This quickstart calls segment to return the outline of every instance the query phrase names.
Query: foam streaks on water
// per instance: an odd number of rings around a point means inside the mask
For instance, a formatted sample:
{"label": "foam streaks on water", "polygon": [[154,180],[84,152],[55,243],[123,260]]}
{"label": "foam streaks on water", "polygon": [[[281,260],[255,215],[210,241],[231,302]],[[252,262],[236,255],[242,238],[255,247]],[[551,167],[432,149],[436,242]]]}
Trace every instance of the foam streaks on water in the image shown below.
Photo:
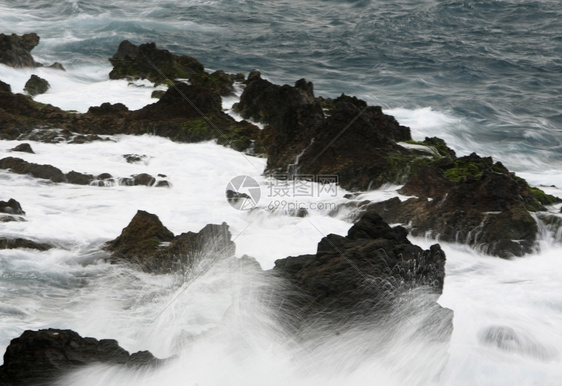
{"label": "foam streaks on water", "polygon": [[[1,235],[52,242],[57,248],[41,253],[28,250],[3,250],[0,255],[0,352],[25,329],[65,327],[96,338],[116,338],[128,351],[150,350],[158,356],[179,355],[175,362],[155,374],[96,366],[67,378],[64,384],[196,384],[204,385],[245,384],[353,384],[556,385],[562,377],[560,364],[562,352],[562,263],[560,259],[560,237],[544,231],[536,254],[511,261],[492,258],[460,245],[442,244],[447,256],[447,275],[441,304],[456,311],[447,364],[438,378],[428,371],[440,358],[428,343],[396,337],[396,347],[381,354],[373,349],[381,331],[352,330],[340,336],[325,336],[306,345],[296,344],[281,333],[274,315],[267,312],[255,297],[260,290],[279,291],[274,283],[264,283],[247,271],[229,272],[216,265],[185,289],[190,277],[179,275],[154,276],[104,262],[103,242],[115,238],[140,208],[156,214],[174,234],[201,229],[206,223],[229,223],[239,255],[254,255],[266,270],[279,258],[313,252],[320,238],[330,233],[346,234],[353,213],[310,210],[306,219],[289,216],[284,210],[271,213],[265,200],[253,213],[234,211],[225,200],[224,189],[233,176],[249,174],[266,186],[263,159],[251,158],[254,169],[240,153],[209,143],[189,145],[149,136],[115,136],[110,141],[79,145],[30,143],[37,154],[16,154],[30,162],[51,164],[63,170],[126,177],[136,173],[166,174],[172,189],[54,185],[0,170],[1,199],[16,198],[27,213],[27,223],[0,223]],[[497,159],[533,185],[543,185],[547,193],[562,196],[562,83],[561,38],[562,8],[558,1],[401,0],[392,2],[319,0],[266,2],[253,0],[129,1],[0,1],[0,21],[6,33],[38,32],[42,41],[32,54],[44,63],[61,62],[68,70],[65,74],[51,69],[15,70],[0,65],[0,78],[19,93],[32,72],[50,80],[53,89],[35,99],[81,113],[103,102],[121,102],[135,110],[151,102],[152,86],[145,82],[108,81],[109,58],[124,38],[136,44],[153,41],[177,54],[193,55],[211,69],[248,73],[256,68],[275,83],[292,83],[302,76],[314,82],[317,95],[336,96],[343,92],[382,106],[410,129],[415,140],[436,136],[443,138],[460,156],[474,152]],[[380,200],[396,196],[396,186],[387,186],[362,198]],[[10,156],[18,141],[1,141],[0,157]],[[126,164],[123,154],[146,154],[145,163]],[[334,198],[321,197],[322,203],[345,203],[343,190]],[[436,241],[414,238],[413,242],[426,248]],[[409,364],[412,355],[423,360]],[[560,210],[560,205],[549,209],[554,214]],[[414,367],[402,372],[405,363]]]}

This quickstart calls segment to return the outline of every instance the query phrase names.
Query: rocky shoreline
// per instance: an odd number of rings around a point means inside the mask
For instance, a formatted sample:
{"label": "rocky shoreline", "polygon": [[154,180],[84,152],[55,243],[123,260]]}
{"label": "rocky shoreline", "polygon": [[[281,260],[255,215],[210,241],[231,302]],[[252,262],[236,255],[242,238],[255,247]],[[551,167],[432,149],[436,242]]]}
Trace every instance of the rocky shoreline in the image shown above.
{"label": "rocky shoreline", "polygon": [[[272,270],[263,272],[252,258],[237,259],[227,223],[206,225],[200,232],[175,235],[162,224],[156,215],[140,210],[119,236],[105,245],[109,262],[157,274],[199,269],[214,260],[253,265],[258,275],[269,276],[284,283],[283,300],[270,296],[265,301],[284,321],[286,332],[300,338],[318,323],[333,329],[345,323],[377,323],[392,328],[389,315],[424,314],[419,331],[430,340],[448,342],[452,332],[452,312],[436,303],[442,292],[445,274],[445,254],[437,243],[426,250],[412,244],[406,235],[431,235],[438,240],[462,243],[503,258],[528,255],[537,248],[538,221],[557,227],[561,222],[549,215],[545,207],[562,201],[528,184],[497,161],[474,154],[460,158],[439,137],[418,142],[412,140],[409,128],[399,124],[395,118],[355,97],[344,95],[334,99],[315,96],[313,84],[301,78],[292,85],[274,85],[255,71],[247,75],[206,72],[203,65],[190,56],[177,56],[150,43],[137,46],[125,40],[110,60],[113,66],[109,78],[145,79],[170,86],[157,102],[134,112],[119,103],[91,107],[84,115],[35,102],[30,96],[12,93],[10,85],[0,80],[0,139],[7,140],[81,143],[105,139],[101,135],[152,133],[179,142],[199,142],[209,140],[245,153],[267,157],[266,174],[288,173],[292,178],[301,175],[338,175],[339,186],[353,192],[364,192],[391,183],[403,185],[398,193],[411,198],[372,202],[357,199],[353,193],[341,208],[354,208],[358,213],[347,235],[328,235],[319,242],[316,254],[279,259]],[[162,363],[149,353],[130,355],[114,342],[81,337],[73,331],[43,330],[36,332],[27,331],[9,345],[0,370],[0,381],[10,385],[48,382],[62,372],[95,362],[148,366]],[[96,176],[74,171],[65,174],[54,166],[31,163],[15,157],[0,159],[0,168],[54,182],[104,186],[117,183],[126,185],[171,186],[166,180],[143,174],[118,179],[106,173]],[[0,44],[8,47],[0,62],[7,65],[37,67],[30,52],[38,42],[38,36],[34,34],[19,36],[0,35]],[[25,221],[25,213],[16,199],[0,202],[1,221]],[[245,88],[233,109],[245,119],[239,122],[223,111],[221,96],[233,94],[235,81]],[[0,240],[0,248],[48,248],[52,246],[29,240]],[[12,150],[33,153],[32,147],[22,144]],[[123,155],[132,162],[142,161],[142,155]],[[31,371],[28,362],[42,363]],[[71,346],[79,350],[68,354],[65,350]],[[262,131],[251,121],[265,125]],[[47,356],[66,359],[56,362]]]}

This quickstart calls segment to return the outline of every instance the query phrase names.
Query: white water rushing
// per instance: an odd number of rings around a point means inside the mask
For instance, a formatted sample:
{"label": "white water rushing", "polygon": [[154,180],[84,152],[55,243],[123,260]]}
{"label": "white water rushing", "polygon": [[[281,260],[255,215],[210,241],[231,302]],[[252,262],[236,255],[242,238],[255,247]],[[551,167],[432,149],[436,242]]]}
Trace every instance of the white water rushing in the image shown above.
{"label": "white water rushing", "polygon": [[[376,351],[383,330],[352,330],[337,336],[326,335],[305,346],[291,341],[281,333],[274,316],[265,311],[256,298],[260,290],[279,290],[273,283],[263,283],[248,271],[227,271],[219,263],[193,282],[180,275],[151,275],[103,262],[102,243],[116,237],[140,208],[157,215],[174,234],[198,230],[208,223],[228,222],[240,257],[245,254],[255,257],[264,269],[270,269],[277,258],[314,252],[319,239],[330,233],[345,234],[351,225],[346,215],[330,216],[330,205],[345,201],[343,190],[317,197],[299,197],[299,202],[309,209],[308,218],[291,217],[281,210],[272,213],[266,208],[276,197],[267,197],[267,182],[262,175],[266,160],[247,156],[212,143],[180,144],[155,136],[112,136],[110,140],[79,145],[31,143],[36,154],[9,152],[19,141],[0,141],[0,158],[13,155],[34,163],[54,165],[66,173],[72,170],[92,174],[109,173],[119,178],[141,173],[164,174],[172,188],[82,186],[50,183],[0,170],[1,200],[18,199],[26,213],[27,222],[0,223],[0,236],[29,238],[58,245],[50,251],[0,250],[0,352],[26,329],[70,328],[85,336],[116,339],[128,351],[148,350],[159,357],[177,356],[168,365],[157,371],[124,370],[118,367],[93,366],[64,378],[63,385],[300,385],[432,384],[445,385],[558,385],[562,377],[562,268],[560,241],[545,236],[536,255],[509,261],[482,255],[460,245],[441,244],[447,255],[447,276],[440,304],[455,311],[454,328],[447,358],[435,356],[440,352],[432,345],[416,340],[409,324],[402,320],[403,336],[394,337],[392,348]],[[71,110],[86,111],[89,106],[107,101],[124,103],[134,110],[150,102],[151,87],[106,79],[107,68],[99,68],[85,79],[80,69],[60,74],[44,68],[54,88],[37,99]],[[416,140],[435,135],[443,138],[461,154],[472,146],[449,133],[464,122],[455,117],[427,108],[416,110],[393,109],[398,121],[411,127]],[[237,175],[250,175],[261,183],[263,196],[257,211],[243,212],[231,208],[225,199],[225,187]],[[21,91],[31,71],[0,68],[0,78],[11,83],[14,91]],[[524,175],[532,184],[562,185],[561,174],[547,175],[528,166]],[[365,198],[382,200],[397,195],[395,186],[391,186],[366,194]],[[486,337],[493,333],[509,335],[500,347],[488,344]],[[147,156],[142,163],[128,164],[122,156],[131,153]],[[426,248],[436,241],[412,237],[413,242]],[[436,364],[446,359],[445,366],[439,376],[435,375]],[[547,192],[562,196],[562,191],[551,186]]]}

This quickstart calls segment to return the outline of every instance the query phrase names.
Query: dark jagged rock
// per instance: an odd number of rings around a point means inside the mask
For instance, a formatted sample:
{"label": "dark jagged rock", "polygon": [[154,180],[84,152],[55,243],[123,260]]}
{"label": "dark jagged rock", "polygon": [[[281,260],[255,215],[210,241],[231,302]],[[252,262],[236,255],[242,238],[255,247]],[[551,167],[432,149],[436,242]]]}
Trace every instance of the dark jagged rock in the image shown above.
{"label": "dark jagged rock", "polygon": [[231,205],[235,205],[241,200],[250,200],[251,198],[250,196],[245,193],[238,192],[228,189],[227,189],[226,193],[226,197],[228,201]]}
{"label": "dark jagged rock", "polygon": [[163,83],[169,79],[188,78],[191,74],[204,72],[204,66],[194,58],[187,56],[176,56],[166,50],[156,48],[155,43],[148,43],[137,46],[128,41],[126,40],[120,43],[117,53],[110,60],[113,68],[109,75],[111,79],[134,78],[147,79],[153,82]]}
{"label": "dark jagged rock", "polygon": [[[154,43],[148,43],[137,46],[128,41],[123,41],[120,45],[116,54],[109,60],[114,67],[110,73],[110,79],[136,78],[147,79],[156,83],[167,83],[171,80],[188,79],[190,83],[223,95],[230,95],[234,91],[233,82],[244,80],[244,76],[240,74],[232,75],[220,70],[209,74],[204,70],[204,66],[194,58],[185,55],[177,56],[164,49],[158,49]],[[161,94],[156,96],[152,96],[160,98]]]}
{"label": "dark jagged rock", "polygon": [[19,202],[12,198],[7,201],[0,201],[0,222],[10,222],[25,221],[25,213],[22,208]]}
{"label": "dark jagged rock", "polygon": [[160,221],[156,215],[139,210],[130,223],[122,232],[118,238],[106,244],[106,249],[112,253],[111,262],[127,262],[148,272],[161,273],[193,268],[199,262],[208,257],[213,259],[230,257],[234,256],[235,246],[231,239],[231,234],[226,223],[220,225],[208,224],[199,233],[189,232],[174,236]]}
{"label": "dark jagged rock", "polygon": [[133,185],[137,185],[152,186],[155,184],[156,179],[150,175],[146,173],[142,173],[137,175],[132,176],[133,178]]}
{"label": "dark jagged rock", "polygon": [[[196,142],[217,139],[219,143],[241,151],[250,151],[260,132],[258,128],[246,121],[239,122],[222,111],[221,98],[217,93],[201,86],[187,84],[179,82],[171,86],[158,102],[136,111],[130,111],[123,105],[105,103],[98,107],[91,107],[88,113],[82,114],[66,112],[50,105],[46,105],[35,102],[20,94],[10,93],[8,84],[0,88],[0,139],[24,139],[51,142],[69,141],[79,143],[100,139],[99,134],[113,135],[118,134],[153,134],[165,137],[181,142]],[[75,136],[70,130],[79,133],[82,137]]]}
{"label": "dark jagged rock", "polygon": [[[28,162],[18,158],[8,157],[0,160],[0,169],[8,169],[12,172],[18,174],[28,174],[34,177],[39,178],[47,179],[57,183],[64,182],[72,184],[83,185],[111,186],[115,185],[115,180],[109,173],[104,173],[96,177],[90,174],[82,173],[74,171],[65,174],[59,169],[50,165],[42,165]],[[128,186],[136,186],[141,185],[150,187],[155,185],[157,179],[146,173],[143,173],[120,179],[118,184]],[[158,187],[169,186],[168,181],[161,180]]]}
{"label": "dark jagged rock", "polygon": [[11,172],[19,174],[28,174],[34,177],[46,179],[56,182],[63,182],[66,180],[65,176],[60,169],[50,165],[41,165],[33,163],[30,163],[21,159],[12,157],[7,157],[0,160],[0,169],[10,169]]}
{"label": "dark jagged rock", "polygon": [[34,74],[30,78],[26,83],[24,87],[24,91],[26,91],[29,95],[34,96],[47,92],[50,87],[50,85],[48,81]]}
{"label": "dark jagged rock", "polygon": [[171,242],[174,238],[174,234],[163,225],[156,215],[149,213],[145,211],[139,210],[133,218],[127,227],[124,228],[120,236],[107,244],[107,249],[113,253],[113,257],[122,259],[125,258],[130,260],[135,263],[141,264],[150,259],[154,258],[158,253],[160,248],[160,244],[164,242]]}
{"label": "dark jagged rock", "polygon": [[98,115],[117,114],[126,113],[130,111],[124,104],[120,103],[111,104],[106,102],[98,106],[93,106],[89,108],[88,112],[93,115]]}
{"label": "dark jagged rock", "polygon": [[270,124],[279,124],[288,107],[312,104],[316,103],[314,96],[312,83],[307,82],[303,79],[296,82],[295,87],[287,85],[282,86],[276,85],[262,78],[260,73],[256,71],[251,73],[248,77],[244,91],[239,102],[235,108],[244,118]]}
{"label": "dark jagged rock", "polygon": [[154,90],[151,94],[151,98],[156,99],[160,99],[165,93],[165,91],[163,90]]}
{"label": "dark jagged rock", "polygon": [[306,255],[288,258],[276,261],[274,271],[292,281],[313,297],[317,306],[344,311],[369,312],[387,307],[400,293],[421,286],[436,299],[442,292],[445,273],[445,255],[437,243],[427,251],[413,244],[407,239],[407,230],[399,226],[392,228],[375,212],[371,211],[364,214],[360,220],[350,229],[346,237],[332,234],[320,240],[316,255]]}
{"label": "dark jagged rock", "polygon": [[47,329],[35,331],[27,330],[19,337],[12,340],[4,355],[4,362],[0,369],[0,383],[7,386],[26,385],[45,385],[54,383],[61,376],[69,372],[91,364],[101,363],[131,367],[157,367],[166,361],[154,357],[151,353],[144,351],[131,354],[118,345],[118,341],[111,339],[105,339],[99,340],[89,337],[84,338],[72,330]]}
{"label": "dark jagged rock", "polygon": [[213,260],[222,260],[233,257],[235,252],[235,244],[231,240],[231,234],[226,223],[220,225],[214,224],[208,224],[197,233],[189,232],[178,235],[162,253],[160,257],[161,262],[157,263],[159,271],[175,271],[183,269],[195,269],[199,263],[206,263]]}
{"label": "dark jagged rock", "polygon": [[45,251],[54,247],[50,244],[46,243],[42,243],[31,240],[20,238],[15,238],[11,239],[11,238],[0,237],[0,249],[19,249],[23,248],[28,249],[33,249],[41,251]]}
{"label": "dark jagged rock", "polygon": [[8,84],[4,82],[0,81],[0,92],[7,93],[11,93],[11,86]]}
{"label": "dark jagged rock", "polygon": [[82,173],[74,171],[71,171],[65,175],[65,182],[72,184],[83,185],[89,185],[93,180],[94,182],[95,178],[93,175],[87,174]]}
{"label": "dark jagged rock", "polygon": [[252,119],[269,124],[261,134],[259,144],[266,150],[268,157],[267,169],[270,173],[283,172],[298,174],[329,175],[338,175],[340,185],[347,189],[365,189],[377,187],[386,182],[397,179],[391,169],[392,157],[413,156],[409,150],[399,146],[396,142],[411,139],[409,129],[399,125],[393,117],[383,114],[380,108],[369,106],[363,101],[343,95],[337,99],[329,101],[329,116],[325,119],[322,102],[326,105],[326,100],[314,98],[313,84],[302,79],[296,82],[294,87],[287,85],[279,86],[261,78],[260,74],[256,72],[248,76],[247,85],[235,109],[245,118]]}
{"label": "dark jagged rock", "polygon": [[190,84],[202,86],[203,87],[214,91],[223,96],[228,96],[234,93],[234,82],[240,82],[244,80],[244,74],[228,74],[221,70],[210,73],[204,72],[194,73],[189,76],[189,80]]}
{"label": "dark jagged rock", "polygon": [[444,241],[463,243],[480,248],[486,253],[506,258],[523,255],[532,252],[535,245],[538,226],[529,211],[545,210],[541,200],[556,199],[537,195],[538,189],[531,189],[524,180],[518,178],[499,163],[494,163],[490,157],[484,158],[473,154],[443,163],[435,163],[441,167],[426,167],[410,177],[404,186],[398,191],[403,195],[418,196],[402,202],[397,197],[380,203],[369,204],[367,208],[378,211],[387,222],[408,224],[413,235],[423,235],[430,233]]}
{"label": "dark jagged rock", "polygon": [[11,149],[11,151],[16,152],[24,152],[34,154],[34,152],[32,148],[29,143],[22,143]]}
{"label": "dark jagged rock", "polygon": [[405,133],[409,136],[409,129],[400,126],[393,117],[383,114],[380,107],[369,107],[362,110],[353,104],[345,102],[338,102],[327,119],[325,124],[316,134],[308,147],[300,154],[297,166],[299,173],[319,175],[338,175],[339,182],[342,187],[353,190],[357,189],[362,190],[376,188],[386,182],[395,182],[401,178],[395,174],[392,163],[394,158],[415,157],[410,151],[398,145],[396,141],[405,139]]}
{"label": "dark jagged rock", "polygon": [[15,34],[7,35],[2,33],[0,36],[0,63],[4,64],[11,67],[38,67],[40,64],[35,61],[30,53],[32,49],[38,45],[40,39],[38,35],[34,33],[25,34],[20,36]]}
{"label": "dark jagged rock", "polygon": [[18,215],[25,215],[25,213],[22,208],[20,203],[11,197],[7,202],[4,201],[0,201],[0,213],[4,213]]}

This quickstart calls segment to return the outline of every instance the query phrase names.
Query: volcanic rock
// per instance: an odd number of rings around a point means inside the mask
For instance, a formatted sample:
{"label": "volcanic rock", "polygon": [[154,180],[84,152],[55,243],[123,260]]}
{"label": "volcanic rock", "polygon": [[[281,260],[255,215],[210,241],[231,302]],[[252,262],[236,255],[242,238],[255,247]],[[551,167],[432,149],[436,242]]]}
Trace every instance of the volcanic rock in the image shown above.
{"label": "volcanic rock", "polygon": [[[191,85],[196,85],[222,95],[230,95],[234,91],[233,82],[244,80],[244,76],[240,74],[232,75],[220,70],[210,74],[204,71],[204,66],[194,58],[185,55],[181,56],[174,55],[167,50],[157,48],[155,43],[148,43],[137,46],[126,40],[121,43],[116,54],[109,59],[113,67],[109,75],[111,79],[135,78],[146,79],[156,83],[168,83],[172,80],[187,79]],[[153,97],[160,98],[162,94],[153,94]]]}
{"label": "volcanic rock", "polygon": [[7,157],[0,160],[0,169],[10,169],[11,172],[19,174],[29,174],[33,177],[47,179],[56,182],[63,182],[66,180],[65,176],[60,169],[50,165],[41,165],[33,163],[30,163],[21,159],[12,157]]}
{"label": "volcanic rock", "polygon": [[72,184],[83,185],[89,185],[93,180],[94,182],[95,178],[93,175],[87,174],[82,173],[74,171],[71,171],[65,175],[65,182]]}
{"label": "volcanic rock", "polygon": [[114,257],[125,258],[132,260],[135,262],[142,263],[149,259],[154,258],[158,253],[161,242],[171,242],[174,238],[174,234],[165,227],[156,215],[149,213],[145,211],[139,210],[133,218],[127,227],[124,228],[120,236],[107,244],[107,249],[112,252]]}
{"label": "volcanic rock", "polygon": [[140,174],[131,176],[133,177],[133,185],[137,185],[152,186],[155,184],[156,179],[150,175],[146,173],[142,173]]}
{"label": "volcanic rock", "polygon": [[408,224],[412,235],[424,235],[430,233],[444,241],[465,243],[478,248],[487,253],[505,258],[531,253],[535,245],[538,226],[529,211],[545,210],[543,205],[557,201],[556,197],[548,196],[538,189],[531,189],[524,180],[518,178],[499,163],[494,163],[490,157],[482,158],[475,154],[440,164],[441,168],[432,166],[426,167],[411,176],[399,192],[404,195],[417,196],[402,202],[397,198],[378,203],[368,204],[368,209],[378,211],[386,222]]}
{"label": "volcanic rock", "polygon": [[[98,107],[91,107],[86,114],[67,112],[55,107],[35,102],[20,94],[13,94],[8,84],[0,83],[0,139],[24,139],[51,142],[70,140],[66,133],[70,135],[72,143],[80,143],[100,139],[99,134],[151,134],[163,136],[179,142],[196,142],[216,139],[220,144],[232,147],[240,151],[253,151],[254,143],[260,133],[259,128],[246,121],[239,122],[222,111],[221,96],[211,89],[198,85],[190,85],[180,82],[171,86],[158,102],[136,111],[130,111],[123,105],[105,103]],[[86,135],[79,138],[74,136],[70,130]]]}
{"label": "volcanic rock", "polygon": [[137,46],[128,41],[121,42],[115,55],[110,60],[113,68],[109,75],[111,79],[136,78],[147,79],[153,82],[164,82],[169,79],[186,78],[193,73],[200,73],[204,71],[204,66],[195,59],[188,56],[176,56],[166,50],[156,48],[155,43],[148,43]]}
{"label": "volcanic rock", "polygon": [[14,238],[12,239],[4,237],[0,237],[0,249],[19,249],[23,248],[28,249],[33,249],[41,251],[45,251],[54,247],[50,244],[37,242],[36,241],[20,238]]}
{"label": "volcanic rock", "polygon": [[19,202],[12,198],[7,201],[0,201],[0,222],[25,221],[25,213],[22,208]]}
{"label": "volcanic rock", "polygon": [[36,67],[40,65],[35,61],[30,53],[32,49],[38,45],[40,39],[38,35],[34,33],[24,34],[20,36],[15,34],[7,35],[2,33],[0,36],[0,63],[4,64],[11,67]]}
{"label": "volcanic rock", "polygon": [[345,237],[331,234],[323,238],[318,245],[316,254],[291,257],[275,261],[274,273],[292,283],[293,289],[283,292],[282,308],[292,316],[293,328],[299,329],[312,323],[317,320],[345,323],[359,321],[384,319],[408,298],[424,299],[424,309],[434,316],[429,318],[437,321],[434,326],[436,335],[447,340],[452,330],[452,312],[439,306],[436,302],[443,289],[445,270],[445,254],[437,243],[426,250],[412,244],[407,238],[407,230],[399,226],[392,228],[375,212],[369,211],[350,229]]}
{"label": "volcanic rock", "polygon": [[[312,83],[302,79],[296,82],[294,87],[287,85],[279,86],[261,78],[259,72],[253,72],[248,78],[246,87],[235,109],[245,118],[256,120],[268,124],[260,135],[259,146],[264,148],[268,156],[267,171],[271,173],[285,173],[315,175],[337,175],[341,186],[347,189],[367,189],[377,187],[386,182],[397,179],[392,167],[393,159],[405,155],[412,157],[411,151],[400,146],[395,142],[411,140],[409,128],[400,125],[393,117],[383,114],[380,107],[367,106],[366,102],[343,95],[334,100],[315,98]],[[325,117],[322,103],[328,107],[328,118]]]}
{"label": "volcanic rock", "polygon": [[25,215],[25,213],[22,208],[20,203],[11,197],[7,202],[3,201],[0,201],[0,213],[3,213],[19,215]]}
{"label": "volcanic rock", "polygon": [[61,376],[69,372],[91,364],[101,363],[131,367],[154,367],[162,364],[164,360],[156,358],[150,353],[145,351],[131,354],[118,345],[118,341],[111,339],[105,339],[99,340],[89,337],[84,338],[72,330],[48,329],[35,331],[27,330],[19,337],[12,340],[4,355],[4,362],[0,369],[0,383],[7,386],[24,385],[45,385],[54,383]]}
{"label": "volcanic rock", "polygon": [[16,152],[24,152],[34,154],[34,152],[29,143],[22,143],[11,149],[11,151]]}
{"label": "volcanic rock", "polygon": [[118,238],[106,244],[106,249],[112,253],[111,262],[126,262],[140,268],[145,271],[155,273],[162,273],[194,268],[198,263],[203,261],[207,258],[212,260],[225,258],[234,256],[235,246],[231,239],[231,235],[225,222],[220,225],[208,224],[197,233],[189,232],[174,236],[161,222],[156,215],[139,210],[130,223],[122,232]]}
{"label": "volcanic rock", "polygon": [[29,95],[34,96],[47,92],[50,87],[50,85],[48,81],[34,74],[30,78],[26,83],[24,87],[24,91],[26,91]]}

